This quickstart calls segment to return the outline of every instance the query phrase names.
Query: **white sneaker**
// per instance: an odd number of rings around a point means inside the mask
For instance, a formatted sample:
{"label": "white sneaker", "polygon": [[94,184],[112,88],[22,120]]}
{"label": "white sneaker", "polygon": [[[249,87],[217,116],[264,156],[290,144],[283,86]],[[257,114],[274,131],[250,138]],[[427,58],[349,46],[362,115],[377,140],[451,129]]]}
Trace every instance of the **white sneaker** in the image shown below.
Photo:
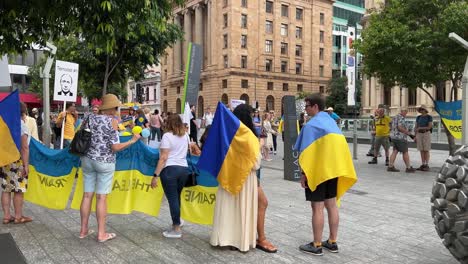
{"label": "white sneaker", "polygon": [[180,238],[182,237],[182,233],[181,231],[177,231],[173,229],[166,231],[163,232],[163,236],[167,238]]}
{"label": "white sneaker", "polygon": [[185,221],[182,219],[180,219],[180,225],[178,226],[183,227],[185,225]]}

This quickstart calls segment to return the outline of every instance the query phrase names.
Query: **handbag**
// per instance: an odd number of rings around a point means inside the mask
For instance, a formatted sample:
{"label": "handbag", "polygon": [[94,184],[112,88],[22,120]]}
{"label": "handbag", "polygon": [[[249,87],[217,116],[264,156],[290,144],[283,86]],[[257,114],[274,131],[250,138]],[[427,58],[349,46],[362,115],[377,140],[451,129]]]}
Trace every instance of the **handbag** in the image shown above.
{"label": "handbag", "polygon": [[74,137],[71,143],[70,142],[70,147],[69,151],[70,153],[75,155],[82,156],[86,154],[91,144],[91,138],[92,134],[90,129],[89,126],[89,116],[83,124],[79,131],[76,132]]}
{"label": "handbag", "polygon": [[187,154],[189,166],[189,172],[188,177],[185,183],[184,187],[192,187],[198,185],[197,180],[198,175],[200,174],[198,169],[193,163],[191,157],[192,159],[191,153],[190,155],[190,150],[188,150]]}

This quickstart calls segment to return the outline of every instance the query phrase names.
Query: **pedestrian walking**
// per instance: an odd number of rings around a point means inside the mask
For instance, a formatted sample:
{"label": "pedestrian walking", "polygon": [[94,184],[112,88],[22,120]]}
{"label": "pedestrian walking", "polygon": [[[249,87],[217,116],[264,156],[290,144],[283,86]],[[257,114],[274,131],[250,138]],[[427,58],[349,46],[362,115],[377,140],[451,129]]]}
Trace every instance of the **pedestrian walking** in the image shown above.
{"label": "pedestrian walking", "polygon": [[420,152],[422,165],[416,170],[425,171],[429,171],[429,165],[428,165],[430,157],[431,143],[431,136],[433,124],[433,120],[432,116],[428,114],[427,106],[422,105],[417,109],[420,114],[416,119],[416,124],[415,128],[417,148]]}
{"label": "pedestrian walking", "polygon": [[380,147],[383,146],[385,153],[385,165],[388,166],[389,164],[389,153],[390,143],[389,139],[391,118],[385,114],[385,110],[382,108],[378,108],[378,114],[375,120],[375,133],[374,154],[374,158],[367,164],[377,164],[378,154],[380,151]]}
{"label": "pedestrian walking", "polygon": [[390,157],[389,165],[386,171],[394,172],[398,172],[401,170],[396,169],[394,165],[395,160],[398,154],[398,152],[402,153],[403,160],[406,166],[405,173],[414,173],[415,169],[410,165],[410,160],[408,152],[408,145],[407,136],[412,136],[409,131],[407,127],[405,118],[408,112],[406,108],[401,108],[400,113],[393,118],[391,124],[391,132],[390,136],[393,147],[393,151]]}
{"label": "pedestrian walking", "polygon": [[[371,134],[370,143],[370,148],[367,154],[367,156],[374,157],[375,139],[376,132],[375,129],[375,117],[378,116],[378,109],[375,109],[374,114],[375,115],[371,115],[370,118],[371,119],[369,123],[369,130]],[[378,157],[382,156],[379,150]]]}

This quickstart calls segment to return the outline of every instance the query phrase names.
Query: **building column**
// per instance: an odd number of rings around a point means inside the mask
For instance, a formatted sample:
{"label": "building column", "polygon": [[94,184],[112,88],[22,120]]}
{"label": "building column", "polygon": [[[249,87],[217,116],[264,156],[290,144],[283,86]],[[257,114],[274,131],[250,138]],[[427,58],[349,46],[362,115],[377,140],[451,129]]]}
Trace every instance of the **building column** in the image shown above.
{"label": "building column", "polygon": [[[175,74],[177,75],[181,73],[181,41],[179,40],[177,40],[173,48],[173,74]],[[180,20],[180,16],[176,14],[174,17],[174,23],[175,25],[180,27],[181,25]]]}
{"label": "building column", "polygon": [[191,12],[189,9],[185,9],[187,10],[184,10],[184,30],[185,36],[184,34],[185,39],[183,45],[183,55],[184,71],[185,69],[185,65],[187,61],[188,52],[189,42],[192,42],[192,29]]}
{"label": "building column", "polygon": [[206,0],[205,2],[207,9],[207,15],[206,22],[207,20],[206,31],[206,47],[207,55],[206,53],[207,60],[207,64],[210,65],[212,64],[211,42],[212,22],[211,24],[212,16],[212,1],[210,0]]}
{"label": "building column", "polygon": [[[201,4],[197,4],[194,6],[195,10],[195,31],[194,42],[200,45],[202,49],[202,51],[204,50],[203,35],[203,7]],[[201,57],[202,61],[202,70],[204,67],[204,54],[202,54],[203,56]]]}

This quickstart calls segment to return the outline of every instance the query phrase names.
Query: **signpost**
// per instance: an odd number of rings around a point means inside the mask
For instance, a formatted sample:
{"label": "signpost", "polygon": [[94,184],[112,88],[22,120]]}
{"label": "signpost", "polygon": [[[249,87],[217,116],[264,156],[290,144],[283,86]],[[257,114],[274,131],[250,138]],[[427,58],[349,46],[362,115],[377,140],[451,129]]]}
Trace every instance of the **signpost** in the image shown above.
{"label": "signpost", "polygon": [[347,95],[347,102],[348,106],[353,106],[354,117],[353,128],[353,159],[357,160],[357,124],[355,100],[356,98],[356,60],[355,51],[352,46],[355,39],[355,27],[348,25],[348,37],[347,64],[346,73],[348,82],[347,85],[348,92]]}
{"label": "signpost", "polygon": [[196,105],[198,98],[200,79],[202,64],[203,52],[203,48],[201,45],[190,42],[188,48],[188,58],[187,58],[185,75],[184,88],[183,96],[181,104],[181,113],[185,113],[184,112],[185,105],[187,101],[190,105]]}
{"label": "signpost", "polygon": [[[64,101],[63,113],[66,111],[66,102],[76,102],[77,95],[78,81],[78,71],[79,65],[75,63],[57,60],[55,70],[54,93],[54,101]],[[63,119],[61,130],[61,138],[60,149],[63,149],[64,131],[66,116]]]}
{"label": "signpost", "polygon": [[46,46],[50,49],[50,53],[47,59],[44,69],[40,71],[40,77],[43,78],[43,123],[42,127],[43,131],[42,135],[43,139],[44,146],[50,147],[51,136],[50,115],[50,89],[49,84],[50,72],[54,58],[57,48],[51,43],[47,41]]}
{"label": "signpost", "polygon": [[299,181],[301,177],[301,170],[299,166],[299,151],[293,149],[298,135],[297,126],[298,128],[297,122],[298,122],[296,110],[296,101],[295,96],[284,96],[283,104],[284,116],[283,114],[284,122],[283,120],[284,142],[284,179],[292,181]]}

